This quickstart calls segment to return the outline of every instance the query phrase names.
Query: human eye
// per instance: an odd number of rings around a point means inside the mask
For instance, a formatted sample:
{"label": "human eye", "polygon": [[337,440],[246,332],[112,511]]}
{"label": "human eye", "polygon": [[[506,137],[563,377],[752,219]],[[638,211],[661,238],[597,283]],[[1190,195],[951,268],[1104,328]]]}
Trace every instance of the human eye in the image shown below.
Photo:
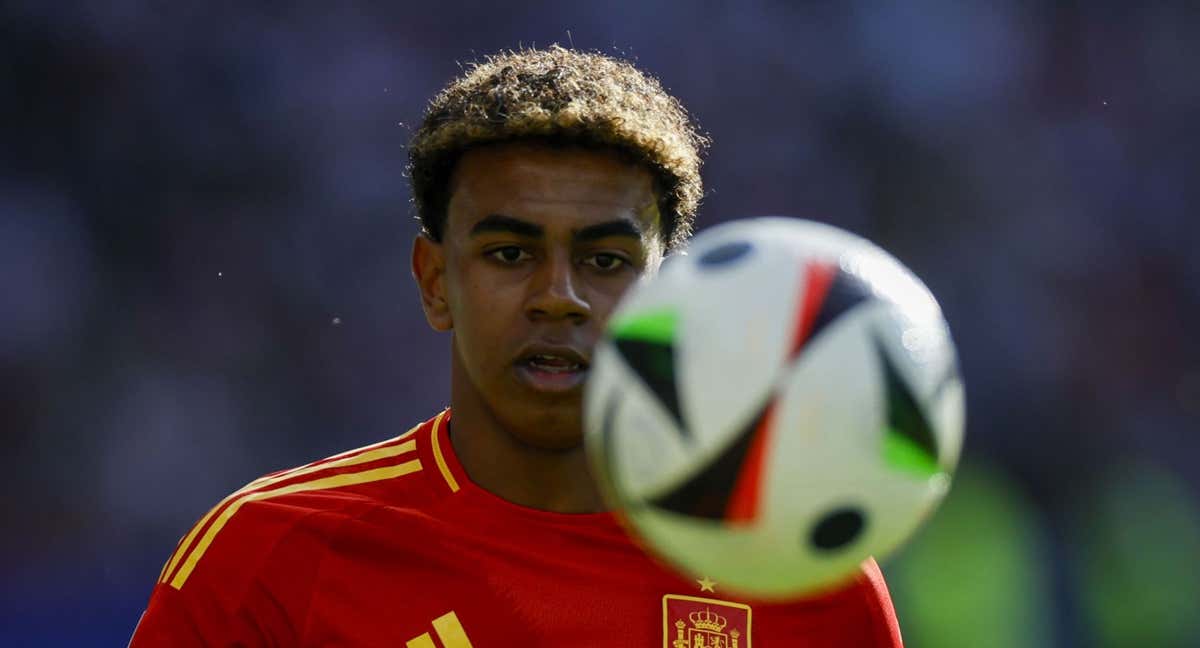
{"label": "human eye", "polygon": [[619,255],[611,253],[599,253],[588,256],[584,259],[583,263],[604,272],[614,272],[630,264],[628,260]]}
{"label": "human eye", "polygon": [[512,245],[500,247],[490,250],[485,253],[487,257],[506,265],[514,265],[531,257],[531,255],[520,247]]}

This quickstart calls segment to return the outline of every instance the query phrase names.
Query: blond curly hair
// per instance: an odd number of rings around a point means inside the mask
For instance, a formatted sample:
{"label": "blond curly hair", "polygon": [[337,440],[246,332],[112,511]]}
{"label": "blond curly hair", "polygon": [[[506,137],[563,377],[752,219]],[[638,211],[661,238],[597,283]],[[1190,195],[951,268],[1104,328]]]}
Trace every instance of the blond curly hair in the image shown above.
{"label": "blond curly hair", "polygon": [[549,144],[608,149],[648,168],[655,176],[660,213],[663,217],[662,240],[670,251],[690,237],[694,217],[702,195],[701,156],[709,143],[682,105],[655,80],[627,62],[597,53],[576,51],[555,45],[546,49],[526,49],[498,54],[473,65],[432,99],[421,124],[410,143],[408,169],[414,201],[424,233],[436,241],[441,241],[446,217],[450,179],[459,157],[468,149],[486,144],[517,140],[543,141]]}

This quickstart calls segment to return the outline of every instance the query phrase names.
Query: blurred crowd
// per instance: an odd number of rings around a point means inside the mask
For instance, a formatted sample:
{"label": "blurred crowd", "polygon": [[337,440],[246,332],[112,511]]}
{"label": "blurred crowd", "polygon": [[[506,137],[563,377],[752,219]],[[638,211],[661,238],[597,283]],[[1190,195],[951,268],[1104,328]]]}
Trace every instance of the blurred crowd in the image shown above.
{"label": "blurred crowd", "polygon": [[259,475],[395,435],[444,406],[448,398],[448,341],[427,329],[407,269],[415,225],[404,173],[405,145],[429,97],[468,62],[503,48],[558,43],[627,57],[662,80],[713,138],[698,226],[773,213],[823,220],[871,238],[911,267],[938,296],[958,344],[967,388],[968,428],[961,478],[944,509],[899,557],[885,563],[906,637],[912,646],[1200,646],[1200,440],[1200,233],[1196,151],[1200,145],[1200,4],[1188,1],[1149,3],[958,2],[954,0],[843,3],[636,1],[609,3],[187,3],[15,1],[0,7],[0,442],[6,457],[0,561],[0,645],[121,645],[131,632],[163,561],[188,527],[223,495]]}

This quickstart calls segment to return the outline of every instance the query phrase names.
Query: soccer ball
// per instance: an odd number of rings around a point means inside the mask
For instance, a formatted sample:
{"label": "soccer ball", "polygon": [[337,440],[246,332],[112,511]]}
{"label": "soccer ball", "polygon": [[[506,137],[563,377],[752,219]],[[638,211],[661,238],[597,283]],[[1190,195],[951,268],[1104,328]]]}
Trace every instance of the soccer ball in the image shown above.
{"label": "soccer ball", "polygon": [[733,590],[764,598],[791,598],[817,593],[851,577],[868,556],[883,557],[910,536],[944,496],[960,452],[964,421],[964,398],[953,344],[939,307],[927,288],[892,256],[864,239],[827,225],[789,218],[764,218],[728,223],[699,234],[686,254],[669,259],[658,274],[633,287],[619,305],[595,351],[585,394],[585,436],[589,458],[610,503],[643,547],[688,574],[710,578]]}

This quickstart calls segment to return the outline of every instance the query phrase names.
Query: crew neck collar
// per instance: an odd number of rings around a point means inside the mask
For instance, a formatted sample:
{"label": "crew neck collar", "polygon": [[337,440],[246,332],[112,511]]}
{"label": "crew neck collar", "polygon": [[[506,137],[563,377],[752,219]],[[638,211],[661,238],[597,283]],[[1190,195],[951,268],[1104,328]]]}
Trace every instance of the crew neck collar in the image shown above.
{"label": "crew neck collar", "polygon": [[611,527],[619,531],[619,524],[614,514],[610,511],[587,513],[563,513],[529,507],[509,501],[485,489],[472,481],[460,462],[450,441],[449,432],[452,410],[448,408],[432,420],[430,437],[432,454],[446,487],[452,496],[473,504],[483,506],[491,510],[523,518],[558,524]]}

